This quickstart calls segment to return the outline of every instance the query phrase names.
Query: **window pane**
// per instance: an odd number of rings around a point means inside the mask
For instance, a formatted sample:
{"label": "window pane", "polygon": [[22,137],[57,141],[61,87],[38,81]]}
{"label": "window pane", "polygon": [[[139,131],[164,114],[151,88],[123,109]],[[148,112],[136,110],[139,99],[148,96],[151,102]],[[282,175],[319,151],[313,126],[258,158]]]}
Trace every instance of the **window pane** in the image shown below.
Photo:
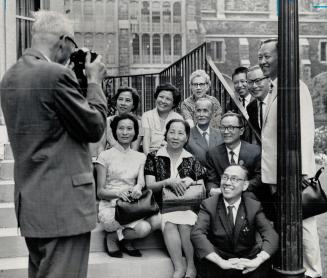
{"label": "window pane", "polygon": [[140,63],[140,48],[139,35],[137,34],[133,34],[133,40],[132,44],[133,52],[133,61],[134,65],[136,63]]}
{"label": "window pane", "polygon": [[84,46],[89,49],[92,50],[93,50],[94,43],[93,36],[91,33],[86,33],[84,37]]}
{"label": "window pane", "polygon": [[106,63],[109,64],[115,64],[115,45],[115,35],[110,33],[106,35]]}
{"label": "window pane", "polygon": [[156,34],[154,35],[153,36],[153,63],[161,63],[161,50],[160,35]]}
{"label": "window pane", "polygon": [[142,2],[141,16],[141,20],[142,22],[141,27],[143,32],[149,32],[150,30],[150,17],[149,2],[145,1]]}
{"label": "window pane", "polygon": [[25,49],[31,46],[31,31],[32,21],[20,19],[16,19],[16,26],[17,30],[16,35],[16,44],[17,58],[21,57]]}
{"label": "window pane", "polygon": [[145,63],[150,63],[150,36],[147,34],[143,34],[142,39],[142,62]]}
{"label": "window pane", "polygon": [[171,39],[170,35],[166,34],[165,36],[164,34],[163,41],[163,45],[164,63],[171,63]]}
{"label": "window pane", "polygon": [[182,52],[182,46],[181,35],[175,35],[174,38],[174,55],[177,56],[181,56]]}

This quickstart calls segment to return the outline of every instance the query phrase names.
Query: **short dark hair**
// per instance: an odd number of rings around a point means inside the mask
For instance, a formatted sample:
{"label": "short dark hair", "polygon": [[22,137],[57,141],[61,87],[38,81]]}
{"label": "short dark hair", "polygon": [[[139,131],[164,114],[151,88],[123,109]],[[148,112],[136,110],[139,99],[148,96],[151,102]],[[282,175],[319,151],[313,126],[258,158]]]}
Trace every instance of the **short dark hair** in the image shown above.
{"label": "short dark hair", "polygon": [[249,172],[247,168],[245,166],[238,164],[232,164],[225,168],[224,173],[225,171],[225,170],[231,167],[237,167],[241,168],[244,172],[245,176],[245,180],[248,181]]}
{"label": "short dark hair", "polygon": [[132,140],[133,141],[134,141],[138,138],[139,132],[139,125],[137,120],[133,115],[129,114],[122,114],[124,115],[119,115],[115,116],[110,125],[114,139],[118,141],[117,135],[117,131],[118,123],[123,120],[128,119],[132,121],[134,125],[134,128],[135,134]]}
{"label": "short dark hair", "polygon": [[181,96],[180,92],[177,87],[176,87],[170,83],[163,83],[165,84],[161,84],[156,87],[156,90],[154,94],[154,98],[157,99],[158,96],[161,91],[168,91],[172,92],[173,98],[173,108],[177,107],[179,104],[181,100]]}
{"label": "short dark hair", "polygon": [[118,88],[116,93],[113,98],[114,104],[116,106],[119,95],[123,92],[127,91],[131,93],[133,101],[133,107],[131,111],[134,112],[138,109],[139,101],[140,103],[140,98],[138,93],[136,89],[132,87],[125,86],[123,87]]}
{"label": "short dark hair", "polygon": [[167,136],[168,130],[169,130],[171,125],[174,123],[181,123],[183,124],[185,128],[185,132],[187,137],[187,140],[185,144],[186,145],[190,136],[190,125],[185,120],[181,119],[173,119],[169,121],[166,125],[166,130],[164,136],[164,137],[167,142]]}
{"label": "short dark hair", "polygon": [[226,113],[222,115],[221,120],[221,122],[224,118],[229,117],[236,117],[238,120],[240,126],[243,127],[245,126],[245,122],[244,121],[243,116],[240,115],[240,114],[232,112],[233,111],[227,111]]}
{"label": "short dark hair", "polygon": [[262,41],[261,40],[260,47],[264,44],[268,44],[269,43],[274,42],[277,50],[278,50],[278,39],[276,38],[269,38],[271,39],[267,39]]}
{"label": "short dark hair", "polygon": [[239,75],[237,74],[244,73],[246,75],[247,75],[248,69],[249,68],[245,67],[241,66],[243,67],[239,67],[235,69],[232,75],[232,79],[235,77],[233,76]]}

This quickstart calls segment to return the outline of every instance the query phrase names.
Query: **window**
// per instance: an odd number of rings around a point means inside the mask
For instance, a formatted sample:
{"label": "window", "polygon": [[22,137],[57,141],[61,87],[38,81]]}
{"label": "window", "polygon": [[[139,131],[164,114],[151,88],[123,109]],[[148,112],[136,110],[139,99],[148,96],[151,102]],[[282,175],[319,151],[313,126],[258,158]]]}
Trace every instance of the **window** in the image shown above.
{"label": "window", "polygon": [[86,33],[84,37],[84,47],[89,48],[87,49],[93,50],[94,42],[93,38],[93,34],[91,33]]}
{"label": "window", "polygon": [[110,33],[109,32],[106,36],[106,63],[109,64],[115,64],[116,51],[115,47],[115,43],[116,39],[114,34]]}
{"label": "window", "polygon": [[89,23],[86,24],[89,24],[93,21],[93,3],[90,1],[85,1],[84,4],[84,20]]}
{"label": "window", "polygon": [[76,1],[74,0],[73,3],[72,11],[73,13],[74,26],[75,30],[81,30],[82,28],[82,22],[83,24],[82,15],[82,3],[80,1]]}
{"label": "window", "polygon": [[130,2],[129,9],[130,15],[130,19],[135,20],[138,18],[138,12],[139,10],[138,5],[138,1],[134,0],[131,0]]}
{"label": "window", "polygon": [[142,31],[145,32],[149,32],[150,30],[150,17],[149,2],[145,1],[142,2],[141,17],[141,22]]}
{"label": "window", "polygon": [[25,49],[31,46],[31,27],[34,20],[31,16],[31,11],[37,11],[40,7],[40,1],[26,0],[17,0],[16,3],[16,44],[17,58],[19,58],[22,54]]}
{"label": "window", "polygon": [[153,41],[152,45],[153,49],[153,63],[161,63],[161,48],[160,35],[158,34],[154,34],[153,37],[152,41]]}
{"label": "window", "polygon": [[320,56],[319,54],[320,58],[320,62],[325,63],[327,63],[327,41],[320,41],[320,52],[319,50]]}
{"label": "window", "polygon": [[173,11],[174,23],[180,23],[181,21],[181,6],[180,2],[175,2],[173,5]]}
{"label": "window", "polygon": [[215,62],[218,62],[223,63],[225,60],[225,45],[224,40],[220,40],[218,41],[214,41],[210,42],[210,50],[209,52],[212,58]]}
{"label": "window", "polygon": [[150,36],[147,34],[143,34],[142,37],[142,63],[150,63]]}
{"label": "window", "polygon": [[104,52],[104,45],[105,43],[104,38],[104,34],[102,33],[97,33],[95,36],[95,51],[102,56],[103,56]]}
{"label": "window", "polygon": [[140,63],[140,44],[139,35],[137,34],[133,34],[132,49],[133,47],[133,61],[134,65],[136,63]]}
{"label": "window", "polygon": [[160,32],[160,3],[156,1],[157,2],[153,2],[152,7],[152,22],[153,32]]}
{"label": "window", "polygon": [[164,2],[163,5],[163,32],[171,32],[171,7],[170,2]]}
{"label": "window", "polygon": [[165,34],[163,37],[163,62],[166,63],[171,63],[171,36],[169,34]]}
{"label": "window", "polygon": [[182,42],[181,35],[177,34],[174,37],[173,46],[174,46],[173,50],[174,56],[174,60],[177,60],[182,54]]}

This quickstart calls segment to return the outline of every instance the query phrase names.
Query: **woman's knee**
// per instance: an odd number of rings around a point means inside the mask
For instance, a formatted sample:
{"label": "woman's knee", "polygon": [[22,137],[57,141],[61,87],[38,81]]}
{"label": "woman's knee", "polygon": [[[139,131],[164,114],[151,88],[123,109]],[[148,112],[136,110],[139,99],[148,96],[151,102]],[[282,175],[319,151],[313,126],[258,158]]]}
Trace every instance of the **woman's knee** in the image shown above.
{"label": "woman's knee", "polygon": [[151,231],[151,226],[149,222],[145,221],[140,221],[135,227],[135,229],[134,227],[136,233],[139,238],[142,238],[147,236]]}
{"label": "woman's knee", "polygon": [[159,214],[155,214],[157,215],[154,215],[146,219],[146,221],[150,224],[151,228],[152,231],[157,230],[161,228],[161,215]]}

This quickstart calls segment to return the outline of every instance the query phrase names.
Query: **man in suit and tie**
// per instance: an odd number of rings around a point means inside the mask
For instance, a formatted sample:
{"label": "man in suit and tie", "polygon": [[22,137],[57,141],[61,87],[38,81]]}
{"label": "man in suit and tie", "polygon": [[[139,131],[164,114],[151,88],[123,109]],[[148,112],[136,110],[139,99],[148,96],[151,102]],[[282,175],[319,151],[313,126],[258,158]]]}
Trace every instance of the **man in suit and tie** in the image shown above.
{"label": "man in suit and tie", "polygon": [[233,80],[235,94],[239,101],[243,106],[245,109],[254,99],[250,93],[249,93],[247,81],[247,75],[248,69],[245,67],[239,67],[234,70],[234,71],[232,75],[232,82]]}
{"label": "man in suit and tie", "polygon": [[[271,81],[269,77],[264,75],[261,69],[258,65],[249,68],[247,75],[248,87],[250,94],[254,97],[256,101],[252,101],[247,107],[247,112],[249,116],[249,120],[252,125],[256,131],[258,135],[261,135],[261,131],[263,120],[267,110],[268,106],[270,103],[269,94],[271,91]],[[260,136],[257,141],[260,142],[262,136]]]}
{"label": "man in suit and tie", "polygon": [[220,194],[220,177],[228,166],[235,164],[239,164],[247,168],[249,172],[249,185],[248,190],[254,193],[260,200],[261,188],[261,151],[259,145],[250,144],[240,139],[240,138],[244,131],[244,121],[241,115],[231,112],[227,112],[222,117],[220,129],[223,137],[224,143],[209,149],[209,150],[206,154],[207,161],[208,179],[206,185],[209,195]]}
{"label": "man in suit and tie", "polygon": [[195,112],[195,117],[197,123],[195,127],[191,128],[190,135],[188,142],[185,148],[191,153],[204,165],[206,165],[206,153],[209,148],[216,146],[224,142],[223,141],[220,131],[217,129],[210,127],[210,123],[213,113],[213,104],[209,99],[205,98],[201,98],[196,101]]}
{"label": "man in suit and tie", "polygon": [[[197,257],[199,258],[198,268],[198,276],[201,278],[212,278],[216,277],[233,278],[260,278],[269,276],[270,258],[278,249],[278,235],[264,214],[260,202],[249,197],[243,194],[249,185],[247,169],[239,165],[232,165],[226,168],[221,178],[221,182],[220,186],[222,194],[216,195],[203,201],[201,205],[196,224],[192,229],[191,234],[191,239],[193,243]],[[256,233],[260,234],[261,240],[256,239]]]}
{"label": "man in suit and tie", "polygon": [[[278,53],[278,39],[268,39],[261,43],[258,53],[258,62],[264,75],[269,77],[272,81],[272,91],[269,95],[269,99],[263,120],[261,133],[262,143],[262,181],[265,185],[270,187],[271,193],[270,200],[276,200],[277,182],[277,89]],[[301,81],[299,81],[300,102],[301,138],[301,154],[302,174],[303,178],[312,178],[315,174],[315,161],[313,149],[315,128],[314,121],[312,99],[308,87]],[[306,270],[305,275],[309,278],[317,278],[322,276],[322,270],[319,240],[317,229],[317,225],[315,217],[311,217],[303,220],[303,265]],[[273,210],[272,216],[276,215]]]}
{"label": "man in suit and tie", "polygon": [[106,73],[105,65],[101,61],[101,56],[97,57],[94,62],[90,62],[90,53],[86,55],[85,68],[88,84],[86,97],[84,97],[74,72],[65,66],[76,46],[73,40],[74,33],[72,23],[65,15],[52,11],[39,11],[34,14],[35,18],[32,29],[32,47],[26,50],[22,57],[5,73],[0,88],[2,108],[15,161],[14,171],[15,189],[15,206],[18,225],[28,247],[29,257],[28,273],[29,278],[39,277],[46,278],[85,278],[87,274],[90,245],[90,231],[95,228],[97,219],[95,193],[92,162],[88,143],[99,141],[106,127],[106,99],[100,86]]}

